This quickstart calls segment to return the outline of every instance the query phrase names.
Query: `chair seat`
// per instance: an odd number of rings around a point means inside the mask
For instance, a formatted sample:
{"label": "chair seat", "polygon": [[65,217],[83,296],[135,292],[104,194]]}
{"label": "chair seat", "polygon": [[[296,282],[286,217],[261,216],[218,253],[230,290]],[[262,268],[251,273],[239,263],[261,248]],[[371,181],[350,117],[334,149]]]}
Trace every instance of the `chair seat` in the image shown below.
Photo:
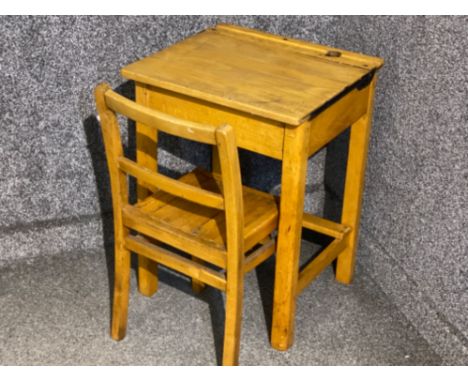
{"label": "chair seat", "polygon": [[[154,239],[159,240],[174,247],[225,269],[226,263],[225,211],[206,207],[172,195],[162,191],[157,191],[135,205],[128,205],[123,208],[123,217],[124,225]],[[248,187],[243,186],[244,217],[244,253],[265,238],[276,227],[278,216],[278,207],[274,196]],[[185,183],[210,191],[220,193],[220,180],[218,176],[197,168],[193,171],[183,176],[179,180]]]}

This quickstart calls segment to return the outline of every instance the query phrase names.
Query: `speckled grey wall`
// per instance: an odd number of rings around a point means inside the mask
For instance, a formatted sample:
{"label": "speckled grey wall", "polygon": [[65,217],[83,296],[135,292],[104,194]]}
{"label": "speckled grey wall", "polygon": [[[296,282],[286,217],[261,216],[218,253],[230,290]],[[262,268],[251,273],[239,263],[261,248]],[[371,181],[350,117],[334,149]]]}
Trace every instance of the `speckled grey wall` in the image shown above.
{"label": "speckled grey wall", "polygon": [[[379,79],[365,195],[358,266],[369,272],[386,293],[391,297],[425,337],[449,363],[468,363],[467,218],[467,153],[468,19],[464,17],[255,17],[194,17],[0,17],[0,181],[0,265],[13,261],[74,251],[87,252],[111,243],[110,199],[105,160],[93,105],[92,90],[96,83],[105,80],[131,96],[132,86],[119,77],[119,68],[129,63],[221,21],[240,24],[298,38],[381,56],[387,60]],[[339,174],[346,141],[346,134],[310,161],[306,209],[336,217],[341,184]],[[245,181],[264,189],[274,190],[279,178],[279,162],[243,152],[242,156]],[[165,168],[181,171],[196,162],[208,163],[207,150],[194,153],[179,141],[163,139],[160,161]],[[266,167],[270,169],[258,178],[253,169]],[[134,139],[130,127],[129,142]]]}

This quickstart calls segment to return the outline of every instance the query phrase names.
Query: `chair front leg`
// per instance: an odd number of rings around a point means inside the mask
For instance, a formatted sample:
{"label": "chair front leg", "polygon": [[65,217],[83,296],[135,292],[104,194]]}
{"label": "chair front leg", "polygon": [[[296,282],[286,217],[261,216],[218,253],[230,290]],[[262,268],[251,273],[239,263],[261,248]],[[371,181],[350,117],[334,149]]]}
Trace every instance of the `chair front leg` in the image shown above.
{"label": "chair front leg", "polygon": [[223,362],[223,366],[235,366],[239,364],[239,354],[241,330],[241,323],[243,304],[243,290],[244,276],[241,269],[228,271],[227,275],[226,296],[226,309],[225,330],[224,339]]}

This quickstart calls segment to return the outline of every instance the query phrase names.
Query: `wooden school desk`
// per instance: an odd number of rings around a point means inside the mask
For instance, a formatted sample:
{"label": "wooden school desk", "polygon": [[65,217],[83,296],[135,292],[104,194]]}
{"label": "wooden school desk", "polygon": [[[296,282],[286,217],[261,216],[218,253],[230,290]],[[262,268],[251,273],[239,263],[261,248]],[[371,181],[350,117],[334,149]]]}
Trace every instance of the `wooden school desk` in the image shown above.
{"label": "wooden school desk", "polygon": [[[337,259],[336,280],[350,284],[353,275],[368,143],[371,124],[376,72],[384,63],[378,58],[269,34],[232,25],[217,25],[123,68],[121,75],[136,82],[136,102],[172,115],[197,122],[215,125],[228,124],[234,127],[238,146],[282,161],[280,216],[277,247],[273,317],[271,341],[274,348],[284,350],[292,346],[294,334],[295,301],[298,294],[327,266]],[[351,130],[341,223],[332,222],[303,212],[307,159],[351,125]],[[334,241],[299,273],[299,259],[302,227],[333,237]],[[137,162],[156,170],[157,132],[140,124],[137,127]],[[139,258],[140,292],[151,296],[157,288],[157,280],[153,273],[156,265]],[[138,190],[139,197],[144,197],[145,190],[141,186]]]}

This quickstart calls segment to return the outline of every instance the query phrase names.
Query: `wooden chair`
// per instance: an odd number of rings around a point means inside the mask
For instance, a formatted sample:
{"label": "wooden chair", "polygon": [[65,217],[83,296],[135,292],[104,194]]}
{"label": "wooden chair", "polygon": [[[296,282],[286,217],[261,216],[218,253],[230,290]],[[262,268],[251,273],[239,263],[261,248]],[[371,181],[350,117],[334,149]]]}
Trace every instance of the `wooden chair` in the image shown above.
{"label": "wooden chair", "polygon": [[[233,130],[230,126],[213,127],[179,119],[140,105],[116,93],[106,84],[99,84],[95,90],[96,102],[102,130],[111,184],[114,219],[115,251],[115,279],[111,331],[112,339],[119,340],[124,338],[126,331],[130,273],[130,251],[188,276],[200,284],[206,284],[226,292],[226,314],[223,357],[223,365],[238,365],[241,322],[244,273],[249,272],[275,252],[275,240],[271,238],[272,231],[276,229],[278,220],[277,204],[273,196],[247,187],[242,187],[237,147]],[[220,162],[220,175],[197,169],[176,180],[153,171],[124,156],[116,113],[168,134],[216,146]],[[128,200],[128,176],[135,177],[139,183],[152,192],[145,199],[131,205]],[[186,257],[169,250],[168,245],[192,256]],[[157,243],[165,243],[164,247]]]}

